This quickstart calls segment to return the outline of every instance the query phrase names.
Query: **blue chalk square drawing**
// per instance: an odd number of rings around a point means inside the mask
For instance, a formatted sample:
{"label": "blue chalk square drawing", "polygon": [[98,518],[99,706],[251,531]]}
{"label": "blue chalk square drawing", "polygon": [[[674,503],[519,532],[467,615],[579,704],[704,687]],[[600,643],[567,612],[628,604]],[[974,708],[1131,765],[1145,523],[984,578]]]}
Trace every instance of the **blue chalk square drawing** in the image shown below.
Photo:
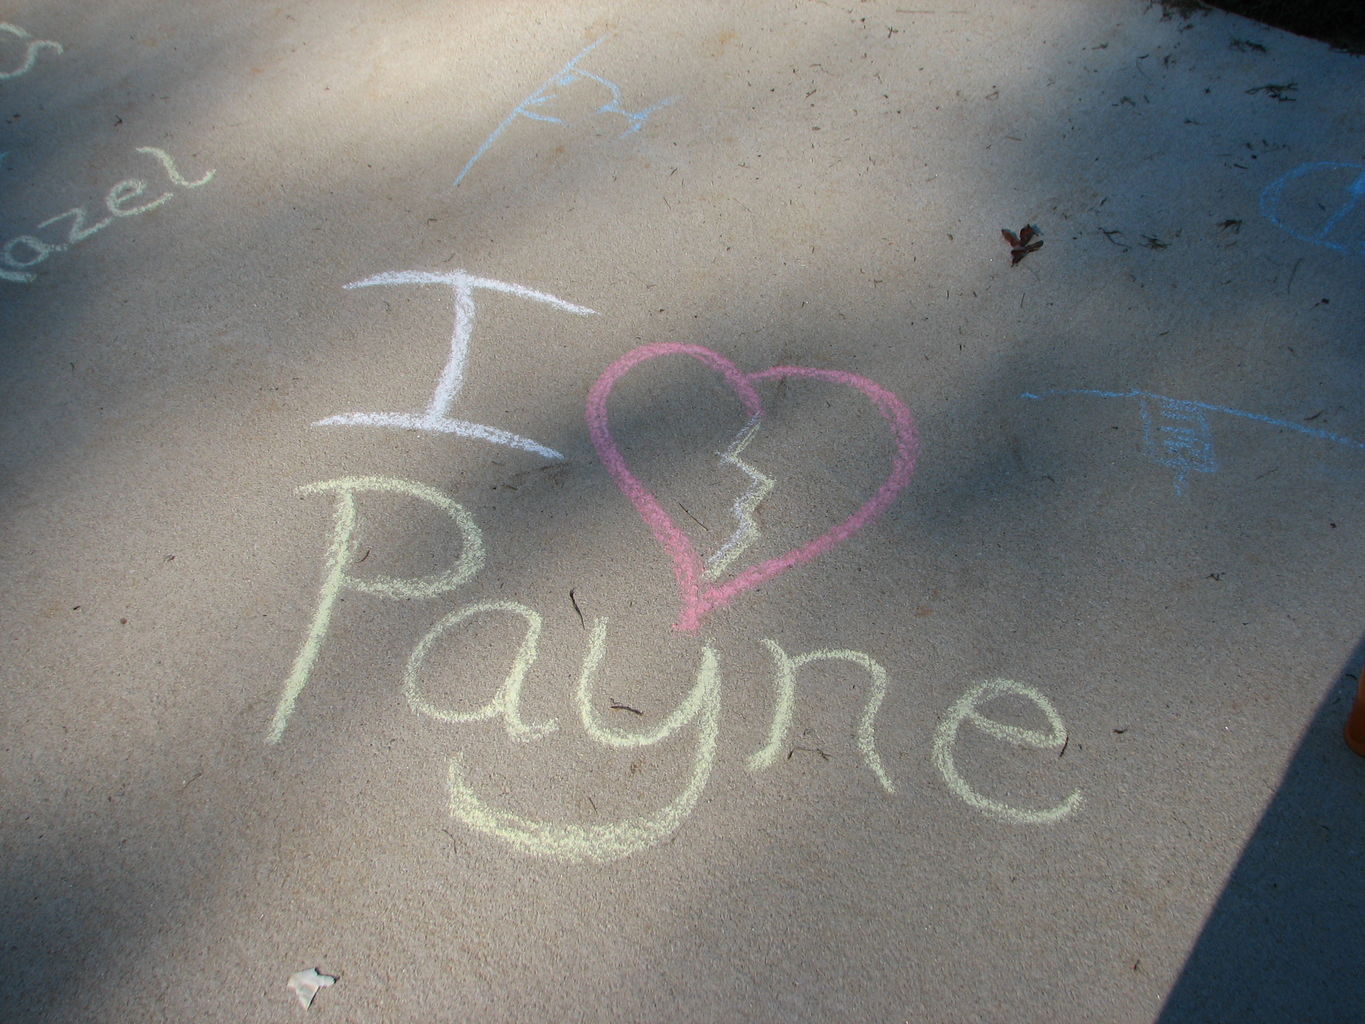
{"label": "blue chalk square drawing", "polygon": [[1144,454],[1152,461],[1176,471],[1175,491],[1182,496],[1185,492],[1188,475],[1192,472],[1216,473],[1219,468],[1213,445],[1211,429],[1203,407],[1199,404],[1147,393],[1138,396],[1144,432]]}
{"label": "blue chalk square drawing", "polygon": [[1219,471],[1209,420],[1211,413],[1252,421],[1358,451],[1365,451],[1365,442],[1297,422],[1203,402],[1180,400],[1137,389],[1125,391],[1108,391],[1096,389],[1063,388],[1036,392],[1022,392],[1020,398],[1035,401],[1065,396],[1083,396],[1110,399],[1137,399],[1143,427],[1143,453],[1146,458],[1177,473],[1174,485],[1176,494],[1183,497],[1187,492],[1189,475],[1195,472],[1213,474]]}

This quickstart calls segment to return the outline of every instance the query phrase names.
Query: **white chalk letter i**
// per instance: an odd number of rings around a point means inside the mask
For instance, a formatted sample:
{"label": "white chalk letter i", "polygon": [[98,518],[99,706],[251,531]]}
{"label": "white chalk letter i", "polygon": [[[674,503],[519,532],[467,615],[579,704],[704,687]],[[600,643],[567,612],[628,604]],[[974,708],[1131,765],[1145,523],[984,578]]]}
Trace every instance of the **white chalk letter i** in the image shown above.
{"label": "white chalk letter i", "polygon": [[386,272],[346,285],[347,289],[384,285],[417,284],[446,284],[454,290],[454,326],[448,360],[440,376],[427,409],[420,413],[350,413],[328,417],[316,422],[315,426],[343,425],[391,427],[451,434],[476,438],[535,453],[554,460],[563,459],[562,453],[537,442],[502,429],[451,417],[449,413],[462,388],[475,314],[474,294],[476,289],[494,290],[545,303],[576,315],[594,315],[595,311],[519,285],[475,276],[461,270],[443,274],[415,271]]}

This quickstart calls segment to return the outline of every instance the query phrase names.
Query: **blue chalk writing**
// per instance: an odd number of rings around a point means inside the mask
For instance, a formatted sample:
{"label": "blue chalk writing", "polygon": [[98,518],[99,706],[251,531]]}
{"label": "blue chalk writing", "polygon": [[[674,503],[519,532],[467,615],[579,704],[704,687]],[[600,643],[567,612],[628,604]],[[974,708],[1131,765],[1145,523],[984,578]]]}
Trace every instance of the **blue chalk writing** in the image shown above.
{"label": "blue chalk writing", "polygon": [[1065,396],[1138,399],[1144,434],[1143,454],[1152,461],[1175,472],[1174,488],[1177,495],[1186,494],[1189,475],[1193,472],[1212,474],[1219,469],[1207,413],[1217,413],[1255,421],[1339,445],[1365,451],[1365,443],[1320,429],[1259,414],[1201,402],[1180,400],[1136,389],[1121,392],[1092,389],[1054,389],[1039,393],[1023,392],[1020,398],[1034,400]]}
{"label": "blue chalk writing", "polygon": [[[1356,213],[1365,197],[1365,165],[1335,162],[1317,162],[1300,165],[1266,187],[1260,197],[1261,212],[1274,224],[1300,240],[1353,255],[1365,255],[1365,217],[1360,217],[1351,229],[1345,229],[1346,222]],[[1327,191],[1326,195],[1304,193],[1307,178],[1318,178],[1318,186]],[[1327,217],[1313,230],[1311,224],[1319,220],[1325,211]],[[1293,187],[1291,201],[1286,205],[1286,194]]]}
{"label": "blue chalk writing", "polygon": [[1161,396],[1142,394],[1139,399],[1144,431],[1144,452],[1150,460],[1176,471],[1175,488],[1177,495],[1185,495],[1188,477],[1191,472],[1215,473],[1218,469],[1208,419],[1199,403],[1175,400]]}
{"label": "blue chalk writing", "polygon": [[652,114],[674,102],[677,97],[670,97],[640,111],[632,112],[625,109],[621,104],[622,94],[619,86],[608,80],[580,69],[578,73],[580,78],[598,83],[610,91],[612,99],[597,110],[599,114],[615,113],[626,118],[630,125],[617,137],[622,139],[627,135],[638,132]]}
{"label": "blue chalk writing", "polygon": [[578,63],[605,40],[605,35],[587,46],[518,105],[486,139],[466,164],[453,184],[457,188],[473,167],[503,133],[520,117],[555,124],[568,124],[566,120],[535,109],[557,98],[556,88],[565,88],[579,81],[593,82],[605,88],[611,97],[608,102],[596,110],[596,114],[615,114],[624,117],[628,123],[620,138],[638,132],[652,114],[674,102],[677,97],[671,97],[638,111],[629,111],[622,104],[622,91],[616,83],[578,67]]}

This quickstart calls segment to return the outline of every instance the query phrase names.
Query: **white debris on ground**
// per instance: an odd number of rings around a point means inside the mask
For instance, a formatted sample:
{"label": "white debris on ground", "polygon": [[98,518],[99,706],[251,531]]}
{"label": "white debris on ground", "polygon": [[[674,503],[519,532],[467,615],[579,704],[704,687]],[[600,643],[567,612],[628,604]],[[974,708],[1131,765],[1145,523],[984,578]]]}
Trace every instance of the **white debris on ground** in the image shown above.
{"label": "white debris on ground", "polygon": [[291,975],[288,982],[288,986],[295,994],[301,1004],[305,1009],[311,1007],[314,998],[320,989],[332,986],[338,978],[320,973],[315,967]]}

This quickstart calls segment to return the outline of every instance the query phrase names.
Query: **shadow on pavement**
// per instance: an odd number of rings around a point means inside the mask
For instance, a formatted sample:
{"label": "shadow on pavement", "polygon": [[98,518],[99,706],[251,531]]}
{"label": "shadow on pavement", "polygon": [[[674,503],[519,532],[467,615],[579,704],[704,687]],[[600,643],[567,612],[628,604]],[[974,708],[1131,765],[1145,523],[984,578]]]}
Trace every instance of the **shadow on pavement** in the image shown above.
{"label": "shadow on pavement", "polygon": [[1160,1024],[1269,1021],[1338,1022],[1358,1021],[1365,1010],[1365,933],[1365,819],[1359,814],[1365,763],[1343,742],[1342,731],[1353,700],[1365,645],[1363,639],[1346,663],[1307,730],[1278,791],[1236,865],[1159,1017]]}

